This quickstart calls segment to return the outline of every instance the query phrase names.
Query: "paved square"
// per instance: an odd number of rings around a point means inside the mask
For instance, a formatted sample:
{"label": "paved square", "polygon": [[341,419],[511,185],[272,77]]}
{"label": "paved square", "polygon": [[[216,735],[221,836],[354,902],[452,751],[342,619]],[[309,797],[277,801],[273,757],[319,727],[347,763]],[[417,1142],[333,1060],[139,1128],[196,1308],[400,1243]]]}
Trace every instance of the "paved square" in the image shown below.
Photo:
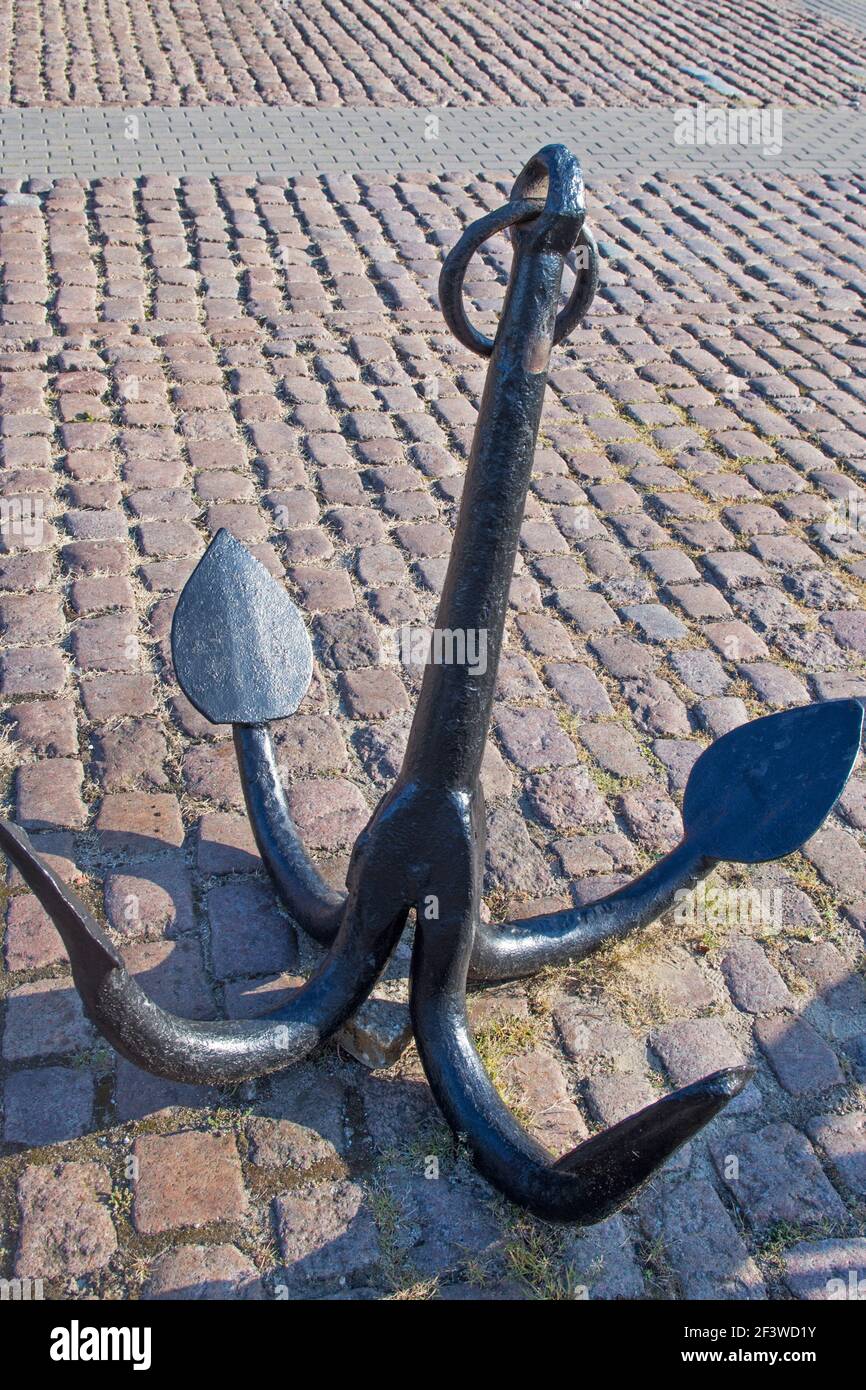
{"label": "paved square", "polygon": [[[484,785],[490,811],[486,903],[494,920],[595,897],[633,876],[677,840],[684,780],[703,746],[746,719],[809,701],[866,693],[866,316],[863,311],[866,210],[859,94],[866,79],[866,37],[854,5],[464,4],[121,4],[16,4],[9,66],[1,76],[0,303],[0,694],[4,698],[4,805],[99,914],[159,1003],[194,1017],[246,1017],[274,1006],[310,967],[311,953],[278,908],[247,826],[230,741],[188,706],[174,681],[168,637],[175,598],[212,534],[226,525],[284,581],[309,618],[318,662],[309,696],[276,738],[293,809],[324,873],[340,884],[352,841],[399,765],[418,677],[385,658],[401,623],[430,621],[441,582],[485,366],[448,337],[435,299],[439,262],[467,222],[500,203],[527,152],[566,136],[585,160],[591,218],[603,256],[602,288],[586,323],[556,355],[521,544]],[[750,1060],[757,1080],[623,1215],[585,1232],[553,1231],[502,1206],[456,1152],[432,1104],[413,1049],[372,1071],[334,1045],[295,1070],[225,1094],[161,1082],[116,1059],[82,1019],[57,934],[13,873],[3,889],[1,1277],[44,1278],[47,1292],[75,1297],[568,1297],[585,1285],[591,1298],[828,1297],[828,1281],[866,1269],[863,1085],[866,1081],[866,777],[857,773],[831,820],[799,856],[750,872],[723,865],[705,892],[632,940],[574,968],[473,996],[473,1023],[490,1074],[542,1142],[558,1153],[701,1071]],[[701,105],[784,111],[783,148],[675,145],[674,111]],[[466,287],[475,321],[493,326],[510,259],[502,238],[474,261]],[[405,949],[381,989],[375,1028],[400,1039]]]}

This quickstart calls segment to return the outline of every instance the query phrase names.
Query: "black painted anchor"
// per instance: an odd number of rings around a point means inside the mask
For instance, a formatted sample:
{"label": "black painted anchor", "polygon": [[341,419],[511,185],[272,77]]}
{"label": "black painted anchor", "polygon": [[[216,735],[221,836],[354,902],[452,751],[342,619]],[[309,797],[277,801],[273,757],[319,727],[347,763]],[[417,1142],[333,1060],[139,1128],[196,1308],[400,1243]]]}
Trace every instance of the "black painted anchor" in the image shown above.
{"label": "black painted anchor", "polygon": [[[479,1170],[510,1199],[549,1220],[584,1223],[600,1220],[627,1201],[671,1154],[714,1117],[749,1080],[748,1067],[723,1070],[671,1094],[556,1160],[517,1124],[486,1075],[466,1023],[466,982],[508,979],[571,960],[656,918],[721,859],[752,863],[791,853],[815,832],[842,792],[859,750],[863,712],[854,700],[833,701],[759,719],[726,735],[698,758],[685,791],[682,843],[631,884],[595,904],[517,924],[484,925],[480,916],[486,816],[478,777],[490,719],[510,587],[546,384],[549,353],[588,309],[596,284],[596,248],[586,227],[580,165],[563,146],[549,146],[519,176],[507,206],[471,225],[445,263],[439,289],[446,319],[462,343],[491,358],[435,628],[487,633],[487,666],[427,664],[402,769],[353,848],[344,896],[326,886],[305,851],[288,809],[267,724],[295,712],[311,677],[312,651],[303,621],[282,588],[227,532],[218,533],[181,595],[172,629],[175,667],[181,687],[207,719],[231,724],[250,820],[265,863],[294,919],[329,949],[316,974],[275,1014],[254,1023],[192,1023],[159,1010],[128,975],[113,944],[75,896],[37,858],[22,831],[0,823],[0,843],[59,927],[89,1016],[116,1048],[140,1066],[177,1079],[225,1082],[263,1074],[299,1059],[329,1035],[360,1005],[383,969],[414,907],[416,924],[410,980],[410,1008],[418,1050],[436,1100],[455,1132],[464,1136]],[[495,343],[485,339],[466,321],[461,282],[472,254],[490,234],[511,227],[514,258]],[[564,263],[578,243],[584,251],[569,304],[556,315]]]}

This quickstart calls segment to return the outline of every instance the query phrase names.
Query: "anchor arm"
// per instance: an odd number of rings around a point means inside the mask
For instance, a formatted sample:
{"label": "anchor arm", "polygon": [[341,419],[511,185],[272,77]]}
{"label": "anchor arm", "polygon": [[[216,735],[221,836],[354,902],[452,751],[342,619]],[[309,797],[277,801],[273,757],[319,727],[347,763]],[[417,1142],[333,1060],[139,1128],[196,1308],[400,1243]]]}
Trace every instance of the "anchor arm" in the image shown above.
{"label": "anchor arm", "polygon": [[310,936],[326,946],[333,941],[340,927],[345,897],[325,883],[308,857],[291,817],[277,763],[270,730],[264,725],[234,724],[233,729],[234,746],[246,805],[258,850],[288,912]]}
{"label": "anchor arm", "polygon": [[475,1049],[466,1018],[465,989],[478,915],[481,847],[477,804],[470,853],[475,859],[474,884],[463,901],[444,905],[439,920],[427,920],[419,908],[412,962],[410,1004],[416,1044],[431,1089],[452,1130],[467,1142],[478,1170],[507,1198],[545,1220],[578,1224],[597,1222],[617,1210],[649,1181],[660,1165],[704,1126],[745,1086],[753,1073],[748,1067],[720,1071],[677,1091],[582,1144],[557,1160],[521,1128],[496,1092]]}
{"label": "anchor arm", "polygon": [[[680,893],[689,890],[719,862],[685,841],[630,883],[585,906],[509,924],[478,922],[469,974],[472,983],[491,983],[533,974],[544,966],[575,963],[605,945],[649,924],[668,909]],[[323,945],[331,944],[339,929],[345,897],[324,882],[309,859],[292,820],[276,764],[272,738],[265,726],[236,725],[233,729],[235,748],[249,817],[259,851],[287,911],[307,933]]]}
{"label": "anchor arm", "polygon": [[468,976],[473,983],[490,983],[531,975],[546,966],[574,964],[611,941],[618,940],[659,918],[683,894],[711,872],[719,861],[686,840],[631,882],[596,901],[576,908],[512,923],[497,924],[478,921]]}
{"label": "anchor arm", "polygon": [[729,732],[704,751],[694,764],[686,786],[683,803],[684,837],[678,846],[632,882],[596,902],[583,907],[503,925],[478,923],[469,972],[473,982],[490,982],[532,974],[544,966],[574,963],[611,940],[619,939],[656,919],[722,861],[756,863],[779,859],[795,851],[816,832],[843,791],[858,756],[864,711],[857,700],[836,700],[793,709],[754,720]]}
{"label": "anchor arm", "polygon": [[131,1062],[155,1074],[185,1082],[229,1084],[268,1073],[298,1061],[333,1034],[363,1002],[384,967],[404,927],[407,913],[397,898],[374,901],[360,878],[349,897],[338,936],[317,972],[281,1008],[265,1018],[251,1021],[202,1022],[183,1019],[157,1006],[126,971],[121,955],[75,893],[40,860],[24,832],[0,819],[0,846],[18,869],[58,929],[69,954],[73,978],[89,1018],[111,1045]]}

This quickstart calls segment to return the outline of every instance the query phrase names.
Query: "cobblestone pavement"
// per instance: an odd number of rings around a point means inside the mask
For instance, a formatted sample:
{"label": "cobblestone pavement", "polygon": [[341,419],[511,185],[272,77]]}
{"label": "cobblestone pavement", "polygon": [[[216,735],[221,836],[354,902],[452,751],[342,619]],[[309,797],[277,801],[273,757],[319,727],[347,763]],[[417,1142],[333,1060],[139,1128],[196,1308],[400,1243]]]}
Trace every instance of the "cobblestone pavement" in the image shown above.
{"label": "cobblestone pavement", "polygon": [[420,6],[411,0],[239,0],[229,5],[213,0],[24,0],[6,0],[0,25],[4,63],[0,71],[0,101],[24,106],[167,105],[290,103],[334,105],[477,104],[627,105],[699,99],[707,94],[800,104],[835,104],[855,101],[866,80],[863,26],[850,23],[851,2],[817,12],[787,0],[744,0],[736,5],[682,0],[592,0],[592,4],[553,0],[501,0],[495,5],[466,0]]}
{"label": "cobblestone pavement", "polygon": [[[4,804],[101,915],[158,1001],[185,1014],[247,1016],[275,1003],[307,967],[308,954],[279,909],[248,833],[229,740],[190,710],[174,683],[167,637],[175,598],[210,535],[226,524],[286,583],[311,620],[318,665],[309,697],[277,738],[293,811],[324,872],[339,882],[349,846],[399,763],[418,674],[384,659],[394,628],[433,616],[485,365],[450,340],[435,303],[438,262],[466,222],[504,199],[508,181],[457,173],[256,178],[255,171],[226,178],[8,179],[0,185],[1,606]],[[411,1047],[390,1067],[371,1071],[333,1044],[300,1068],[225,1094],[159,1082],[113,1056],[82,1018],[57,935],[13,874],[4,889],[0,1276],[43,1279],[46,1293],[84,1297],[567,1297],[584,1287],[591,1298],[827,1297],[827,1280],[866,1270],[866,853],[866,776],[860,773],[806,853],[755,871],[717,870],[721,892],[577,968],[473,996],[473,1021],[490,1074],[541,1140],[557,1152],[695,1075],[749,1059],[757,1080],[623,1215],[580,1234],[520,1218],[476,1177],[438,1119]],[[863,309],[864,177],[772,173],[603,179],[590,167],[590,212],[604,258],[603,286],[588,322],[557,355],[513,588],[509,632],[484,780],[490,815],[486,903],[494,919],[599,895],[675,843],[684,778],[703,745],[747,718],[814,699],[866,693],[866,318]],[[493,323],[510,255],[502,238],[475,261],[467,283],[478,323]],[[796,48],[763,6],[749,8],[788,59],[783,83],[805,82]],[[713,10],[719,36],[743,31],[741,11]],[[135,10],[191,27],[194,8]],[[660,67],[654,89],[668,100],[676,78]],[[228,64],[240,93],[244,64]]]}

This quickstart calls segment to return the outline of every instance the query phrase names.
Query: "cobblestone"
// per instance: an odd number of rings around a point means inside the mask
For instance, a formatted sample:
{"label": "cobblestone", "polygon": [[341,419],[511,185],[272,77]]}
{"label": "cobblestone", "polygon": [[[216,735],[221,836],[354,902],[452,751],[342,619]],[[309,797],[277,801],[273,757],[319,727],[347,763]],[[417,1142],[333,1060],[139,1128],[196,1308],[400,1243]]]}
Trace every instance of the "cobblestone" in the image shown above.
{"label": "cobblestone", "polygon": [[236,1145],[233,1136],[210,1135],[191,1131],[168,1136],[146,1135],[136,1140],[135,1150],[138,1166],[132,1217],[136,1228],[141,1234],[155,1234],[180,1226],[201,1226],[212,1222],[237,1220],[245,1213],[247,1202]]}
{"label": "cobblestone", "polygon": [[19,1243],[15,1259],[16,1276],[46,1279],[81,1275],[99,1269],[108,1263],[117,1248],[116,1234],[105,1200],[111,1190],[111,1180],[107,1169],[99,1163],[70,1162],[51,1167],[31,1166],[25,1169],[18,1183],[17,1195],[21,1216]]}
{"label": "cobblestone", "polygon": [[640,1202],[641,1219],[650,1240],[662,1243],[666,1260],[677,1278],[681,1297],[688,1299],[754,1300],[766,1297],[766,1289],[758,1268],[748,1254],[742,1239],[714,1189],[708,1182],[698,1179],[686,1179],[680,1182],[658,1183]]}
{"label": "cobblestone", "polygon": [[825,1175],[808,1140],[788,1123],[767,1126],[753,1134],[734,1135],[714,1142],[711,1147],[719,1173],[755,1231],[765,1231],[783,1221],[803,1228],[823,1222],[844,1220],[845,1210],[843,1203]]}

